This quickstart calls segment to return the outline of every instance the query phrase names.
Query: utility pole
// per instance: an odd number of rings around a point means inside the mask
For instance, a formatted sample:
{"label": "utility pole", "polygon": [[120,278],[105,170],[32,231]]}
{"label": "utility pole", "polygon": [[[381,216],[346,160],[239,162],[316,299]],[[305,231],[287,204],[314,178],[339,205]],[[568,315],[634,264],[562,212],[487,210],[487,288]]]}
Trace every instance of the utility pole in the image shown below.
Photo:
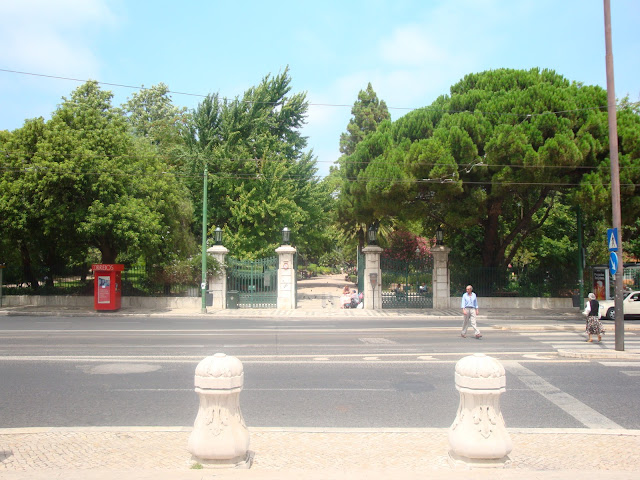
{"label": "utility pole", "polygon": [[607,93],[610,157],[612,208],[612,214],[613,228],[618,230],[618,269],[615,275],[615,298],[614,302],[615,314],[615,350],[624,352],[624,323],[623,300],[623,249],[621,215],[619,166],[618,155],[618,144],[615,91],[612,46],[610,0],[604,0],[604,6],[606,63]]}
{"label": "utility pole", "polygon": [[202,269],[201,292],[202,300],[201,309],[201,313],[207,313],[206,302],[206,285],[207,263],[207,204],[207,182],[208,172],[205,158],[203,187],[202,228]]}

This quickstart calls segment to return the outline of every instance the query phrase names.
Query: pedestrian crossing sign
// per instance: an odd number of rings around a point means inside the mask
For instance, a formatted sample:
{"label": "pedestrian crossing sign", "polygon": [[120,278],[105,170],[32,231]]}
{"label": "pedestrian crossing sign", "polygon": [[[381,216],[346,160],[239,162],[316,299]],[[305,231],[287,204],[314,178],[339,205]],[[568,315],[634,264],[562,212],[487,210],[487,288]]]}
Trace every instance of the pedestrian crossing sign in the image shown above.
{"label": "pedestrian crossing sign", "polygon": [[617,228],[607,229],[607,236],[608,250],[612,252],[618,251],[618,235]]}

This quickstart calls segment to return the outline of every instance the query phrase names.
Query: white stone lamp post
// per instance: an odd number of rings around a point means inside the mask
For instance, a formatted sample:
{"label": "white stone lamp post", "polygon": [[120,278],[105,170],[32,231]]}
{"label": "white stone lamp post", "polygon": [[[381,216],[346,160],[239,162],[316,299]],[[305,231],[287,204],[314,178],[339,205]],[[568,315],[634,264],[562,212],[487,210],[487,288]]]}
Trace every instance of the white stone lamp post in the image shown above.
{"label": "white stone lamp post", "polygon": [[200,400],[199,410],[194,424],[194,428],[188,440],[188,450],[193,456],[192,460],[206,467],[250,468],[254,454],[248,450],[250,441],[248,430],[244,422],[239,404],[239,394],[243,387],[244,376],[242,363],[236,357],[228,356],[223,353],[217,353],[202,360],[198,365],[195,372],[195,390]]}
{"label": "white stone lamp post", "polygon": [[227,279],[224,264],[229,250],[222,245],[222,230],[220,227],[216,227],[214,234],[215,245],[207,249],[207,252],[213,256],[219,263],[222,267],[222,270],[216,275],[209,277],[209,287],[212,294],[212,308],[217,309],[226,309],[226,305]]}
{"label": "white stone lamp post", "polygon": [[499,397],[505,391],[506,379],[504,367],[494,358],[481,354],[476,354],[462,358],[457,363],[455,369],[455,383],[460,395],[459,406],[455,420],[449,430],[450,461],[455,468],[504,467],[509,461],[507,455],[512,451],[512,441],[506,429],[499,403]]}
{"label": "white stone lamp post", "polygon": [[296,307],[296,272],[294,266],[294,257],[296,253],[296,249],[290,245],[290,237],[291,231],[285,226],[282,231],[282,245],[275,250],[278,255],[278,276],[277,299],[277,309],[282,310],[294,310]]}

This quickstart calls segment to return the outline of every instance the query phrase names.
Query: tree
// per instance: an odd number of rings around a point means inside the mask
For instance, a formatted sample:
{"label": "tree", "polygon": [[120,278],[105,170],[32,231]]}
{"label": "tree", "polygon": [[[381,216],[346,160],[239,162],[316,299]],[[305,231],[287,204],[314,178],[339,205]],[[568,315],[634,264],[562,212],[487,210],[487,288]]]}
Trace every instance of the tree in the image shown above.
{"label": "tree", "polygon": [[168,86],[163,83],[144,89],[134,94],[122,107],[125,114],[135,136],[145,138],[159,147],[162,152],[170,151],[177,144],[181,144],[183,139],[182,133],[186,126],[187,116],[185,107],[176,107],[171,100]]}
{"label": "tree", "polygon": [[355,103],[351,111],[353,117],[347,126],[347,132],[341,134],[340,141],[340,152],[346,155],[350,155],[355,151],[356,145],[363,140],[365,136],[375,131],[378,125],[385,120],[390,120],[390,115],[385,102],[378,99],[376,92],[373,89],[371,83],[368,83],[366,90],[361,90]]}
{"label": "tree", "polygon": [[[361,175],[367,168],[370,161],[381,152],[384,147],[380,142],[384,142],[384,135],[375,133],[379,125],[391,119],[385,102],[379,100],[370,82],[365,90],[361,90],[351,112],[353,116],[348,125],[346,133],[341,134],[340,141],[340,150],[343,154],[339,161],[342,182],[337,204],[337,215],[336,222],[348,236],[356,237],[360,251],[364,245],[365,236],[368,225],[375,223],[379,226],[379,218],[375,218],[369,204],[372,199],[367,197],[363,189],[365,180]],[[367,136],[371,137],[370,141],[358,148]]]}
{"label": "tree", "polygon": [[[553,71],[534,69],[528,71],[501,69],[467,76],[451,88],[451,95],[440,97],[429,107],[414,111],[394,122],[363,141],[344,163],[360,162],[361,149],[370,151],[370,159],[358,177],[364,205],[377,218],[390,214],[395,217],[424,218],[427,230],[443,223],[449,232],[466,238],[476,262],[488,267],[505,267],[517,255],[527,240],[537,235],[558,202],[584,203],[588,200],[600,208],[608,195],[608,150],[606,106],[606,92],[599,87],[572,83]],[[621,166],[638,165],[637,137],[640,127],[638,115],[623,108],[618,115],[630,126],[621,132]],[[634,184],[638,183],[638,169],[629,168],[626,172],[627,185],[622,193],[626,197],[625,216],[637,215],[638,209]]]}
{"label": "tree", "polygon": [[[149,142],[131,137],[126,120],[120,111],[111,105],[112,94],[99,88],[96,82],[90,81],[75,90],[69,99],[65,98],[48,123],[39,119],[26,122],[24,127],[10,134],[8,143],[11,149],[10,160],[16,166],[9,179],[15,186],[3,199],[2,209],[10,212],[12,204],[23,204],[22,218],[12,217],[18,221],[15,235],[24,235],[32,243],[31,250],[38,249],[49,268],[56,262],[84,258],[90,245],[99,248],[104,263],[113,263],[119,258],[136,259],[142,255],[150,261],[169,261],[175,256],[184,256],[195,247],[188,233],[192,212],[186,193],[167,164],[161,160]],[[29,258],[33,258],[33,252],[27,252]]]}
{"label": "tree", "polygon": [[275,76],[267,75],[258,86],[248,89],[241,98],[221,100],[217,94],[208,95],[191,114],[181,161],[195,207],[202,207],[202,175],[206,164],[209,173],[208,186],[208,224],[212,230],[216,226],[225,227],[225,243],[233,254],[256,258],[273,254],[274,249],[280,244],[280,231],[285,225],[291,228],[294,242],[309,254],[319,256],[327,243],[324,233],[327,222],[330,196],[316,177],[315,160],[310,152],[305,152],[306,140],[299,131],[304,123],[307,110],[306,96],[302,93],[290,95],[290,78],[287,70]]}

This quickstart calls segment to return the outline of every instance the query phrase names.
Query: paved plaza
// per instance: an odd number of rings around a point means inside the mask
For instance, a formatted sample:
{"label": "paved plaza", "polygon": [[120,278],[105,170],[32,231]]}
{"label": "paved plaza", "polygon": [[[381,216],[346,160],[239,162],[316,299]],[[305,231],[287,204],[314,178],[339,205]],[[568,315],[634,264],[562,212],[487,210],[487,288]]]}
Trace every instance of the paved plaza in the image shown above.
{"label": "paved plaza", "polygon": [[[134,478],[153,473],[159,478],[220,478],[223,473],[226,478],[280,478],[305,472],[309,475],[327,474],[326,478],[357,478],[364,473],[387,474],[391,478],[399,478],[399,473],[415,475],[436,475],[440,478],[457,478],[460,473],[449,465],[447,429],[303,429],[251,428],[251,450],[255,454],[253,466],[249,471],[193,470],[194,463],[186,449],[190,428],[115,427],[111,428],[86,428],[0,429],[0,479],[38,478],[37,473],[65,473],[80,478],[89,471],[102,472],[105,478]],[[640,470],[640,430],[599,431],[582,429],[523,429],[510,431],[514,446],[505,469],[492,472],[500,478],[557,478],[549,474],[561,472],[578,476],[578,472],[589,471],[597,478],[606,473],[615,478],[636,478]]]}

